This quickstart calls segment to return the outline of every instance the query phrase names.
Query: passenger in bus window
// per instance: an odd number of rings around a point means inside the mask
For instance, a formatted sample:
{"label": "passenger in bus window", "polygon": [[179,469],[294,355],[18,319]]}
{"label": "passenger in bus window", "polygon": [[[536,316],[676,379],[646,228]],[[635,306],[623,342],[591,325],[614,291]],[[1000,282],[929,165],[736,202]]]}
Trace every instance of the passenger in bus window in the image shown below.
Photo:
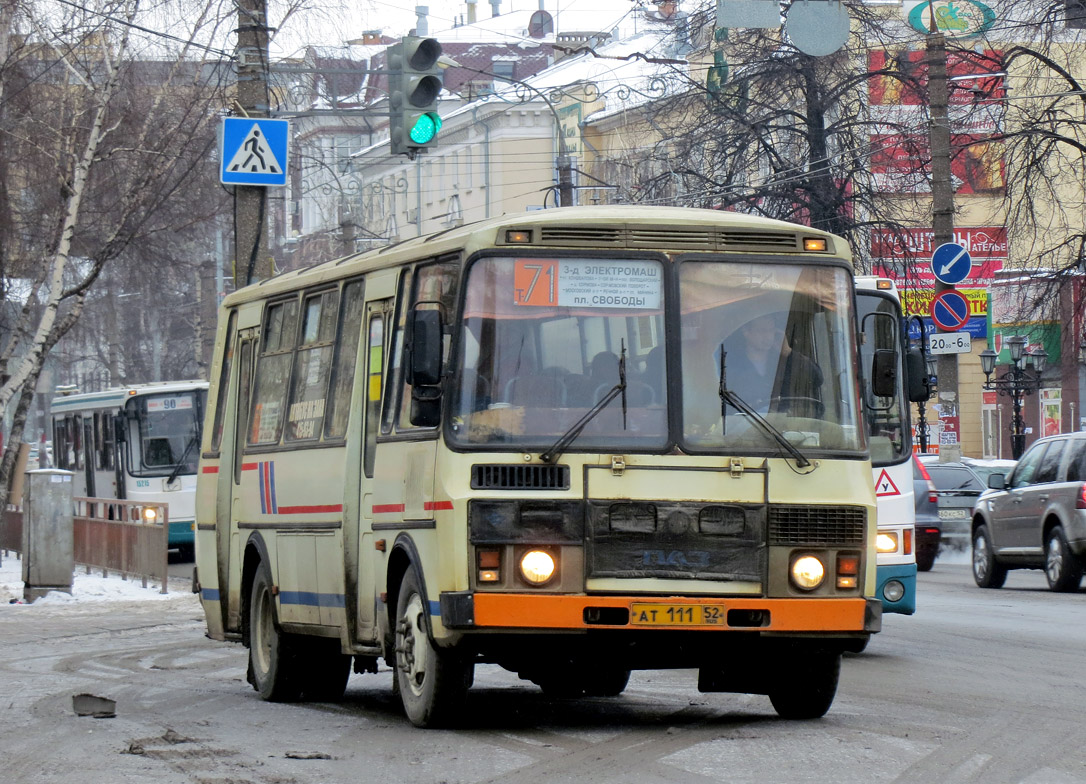
{"label": "passenger in bus window", "polygon": [[[822,372],[815,362],[800,352],[792,349],[784,331],[783,320],[772,314],[763,314],[750,320],[738,330],[738,340],[729,345],[725,344],[726,356],[727,387],[760,414],[778,410],[798,416],[821,417],[820,389],[823,381]],[[719,352],[715,362],[719,368]]]}

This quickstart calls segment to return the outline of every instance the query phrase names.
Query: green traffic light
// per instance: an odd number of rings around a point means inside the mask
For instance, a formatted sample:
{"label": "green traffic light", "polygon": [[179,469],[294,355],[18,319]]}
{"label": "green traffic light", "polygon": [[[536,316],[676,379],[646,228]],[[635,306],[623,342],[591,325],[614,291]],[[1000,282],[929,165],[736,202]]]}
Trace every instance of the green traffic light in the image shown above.
{"label": "green traffic light", "polygon": [[412,142],[416,144],[426,144],[432,141],[436,136],[442,125],[440,116],[435,112],[427,112],[418,117],[409,132],[409,136]]}

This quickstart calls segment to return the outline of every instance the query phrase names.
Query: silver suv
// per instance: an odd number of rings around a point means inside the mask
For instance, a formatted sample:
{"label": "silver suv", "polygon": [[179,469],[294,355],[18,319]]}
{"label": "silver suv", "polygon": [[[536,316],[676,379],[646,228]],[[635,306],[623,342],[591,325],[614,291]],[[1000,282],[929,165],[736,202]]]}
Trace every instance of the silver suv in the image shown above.
{"label": "silver suv", "polygon": [[988,477],[989,491],[980,496],[973,511],[972,527],[973,573],[978,587],[1001,588],[1010,568],[1044,568],[1050,589],[1057,591],[1075,591],[1079,588],[1086,560],[1086,436],[1085,432],[1048,437],[1038,440],[1025,453],[1009,476],[996,472]]}

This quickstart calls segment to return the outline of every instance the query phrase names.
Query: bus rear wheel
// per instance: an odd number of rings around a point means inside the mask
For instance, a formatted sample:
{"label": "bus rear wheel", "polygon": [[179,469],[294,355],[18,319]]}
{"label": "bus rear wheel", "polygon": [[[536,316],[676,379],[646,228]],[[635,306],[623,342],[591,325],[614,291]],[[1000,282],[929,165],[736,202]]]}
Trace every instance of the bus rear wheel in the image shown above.
{"label": "bus rear wheel", "polygon": [[820,650],[802,651],[796,650],[794,656],[780,661],[779,676],[775,676],[768,695],[775,710],[782,719],[801,720],[820,718],[828,711],[834,700],[839,680],[841,657],[840,652]]}
{"label": "bus rear wheel", "polygon": [[254,576],[250,598],[249,631],[249,656],[248,679],[264,700],[277,702],[297,700],[302,688],[302,677],[299,644],[294,637],[281,631],[276,614],[271,578],[266,565],[261,563]]}
{"label": "bus rear wheel", "polygon": [[398,598],[395,640],[395,679],[406,715],[415,726],[426,728],[448,726],[464,701],[473,672],[473,665],[454,652],[440,648],[433,643],[428,632],[428,602],[422,594],[416,574],[410,568],[403,577]]}

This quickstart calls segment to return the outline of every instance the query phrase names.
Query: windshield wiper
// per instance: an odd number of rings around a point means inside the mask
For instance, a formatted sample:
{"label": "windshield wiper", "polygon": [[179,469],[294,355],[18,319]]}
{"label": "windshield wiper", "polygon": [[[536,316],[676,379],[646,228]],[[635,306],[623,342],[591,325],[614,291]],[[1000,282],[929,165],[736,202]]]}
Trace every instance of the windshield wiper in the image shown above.
{"label": "windshield wiper", "polygon": [[799,467],[806,467],[812,464],[797,447],[793,444],[774,426],[733,391],[727,388],[726,379],[726,366],[725,362],[726,354],[722,343],[719,352],[720,356],[719,380],[718,393],[721,400],[722,434],[726,434],[726,409],[729,404],[738,411],[748,416],[757,424],[794,458]]}
{"label": "windshield wiper", "polygon": [[198,439],[197,434],[194,433],[189,439],[183,452],[177,464],[167,479],[166,484],[167,487],[174,482],[185,465],[185,461]]}
{"label": "windshield wiper", "polygon": [[616,397],[621,395],[623,422],[623,430],[627,427],[626,364],[626,352],[624,338],[621,342],[621,355],[619,361],[619,382],[609,390],[605,396],[590,409],[560,437],[556,443],[540,455],[540,459],[546,463],[553,463],[558,457],[579,435],[587,424]]}

